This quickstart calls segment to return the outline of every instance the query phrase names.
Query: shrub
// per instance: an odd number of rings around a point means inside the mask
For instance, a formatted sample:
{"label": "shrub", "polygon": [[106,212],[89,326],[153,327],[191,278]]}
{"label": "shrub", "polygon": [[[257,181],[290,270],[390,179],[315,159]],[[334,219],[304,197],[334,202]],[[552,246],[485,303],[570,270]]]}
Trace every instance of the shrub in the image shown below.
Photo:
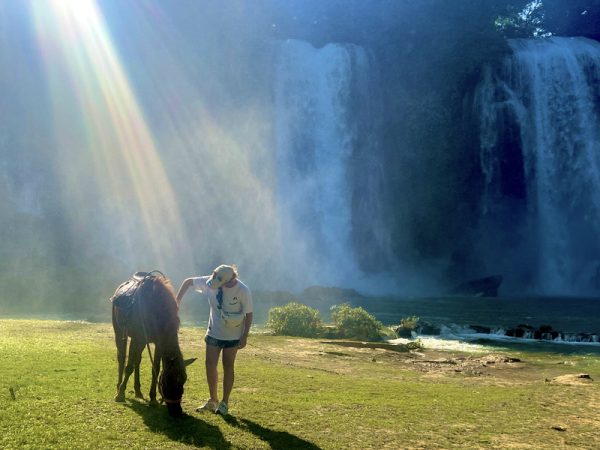
{"label": "shrub", "polygon": [[408,316],[410,317],[403,318],[401,319],[400,324],[399,326],[406,329],[412,330],[416,329],[417,326],[420,320],[421,319],[417,316]]}
{"label": "shrub", "polygon": [[381,323],[375,319],[375,317],[359,306],[354,308],[347,304],[341,305],[335,305],[331,308],[332,312],[332,319],[336,327],[338,337],[363,340],[381,340],[381,331],[383,327]]}
{"label": "shrub", "polygon": [[406,346],[406,347],[409,351],[418,350],[424,349],[424,345],[421,339],[417,339],[404,345]]}
{"label": "shrub", "polygon": [[309,337],[317,336],[322,328],[322,324],[319,311],[308,306],[296,302],[292,302],[283,306],[271,308],[268,313],[268,318],[267,325],[275,334],[282,335]]}
{"label": "shrub", "polygon": [[410,316],[405,318],[401,319],[400,324],[394,328],[394,331],[398,337],[405,338],[413,338],[413,332],[416,334],[435,335],[439,335],[441,331],[439,326],[422,320],[417,316]]}
{"label": "shrub", "polygon": [[411,331],[417,331],[417,327],[419,324],[420,318],[416,316],[410,316],[401,319],[399,326],[395,330],[396,334],[400,337],[405,337],[409,338],[412,336]]}

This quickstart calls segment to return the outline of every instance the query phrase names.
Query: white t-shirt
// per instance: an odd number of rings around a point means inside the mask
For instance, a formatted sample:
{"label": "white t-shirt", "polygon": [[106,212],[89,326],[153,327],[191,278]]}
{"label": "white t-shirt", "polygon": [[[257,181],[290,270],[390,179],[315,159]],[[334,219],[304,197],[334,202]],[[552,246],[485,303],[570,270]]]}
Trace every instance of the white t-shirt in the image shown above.
{"label": "white t-shirt", "polygon": [[230,288],[223,286],[223,300],[220,309],[217,297],[218,289],[212,289],[206,284],[210,276],[192,278],[193,282],[193,288],[197,291],[207,295],[210,308],[208,326],[206,334],[216,339],[225,340],[237,340],[241,338],[244,330],[244,319],[246,314],[253,312],[251,291],[242,281],[238,279],[234,286]]}

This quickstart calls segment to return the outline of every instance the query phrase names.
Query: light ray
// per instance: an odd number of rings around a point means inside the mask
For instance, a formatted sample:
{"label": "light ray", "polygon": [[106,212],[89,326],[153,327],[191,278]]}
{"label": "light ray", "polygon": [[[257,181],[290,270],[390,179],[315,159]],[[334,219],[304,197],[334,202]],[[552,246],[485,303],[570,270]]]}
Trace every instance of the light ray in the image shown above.
{"label": "light ray", "polygon": [[[194,249],[205,261],[226,260],[258,268],[273,255],[277,217],[272,188],[272,170],[269,166],[270,149],[265,143],[265,136],[270,135],[270,123],[259,106],[250,102],[233,104],[229,89],[222,79],[224,74],[213,62],[223,60],[228,47],[219,45],[217,54],[210,45],[180,34],[178,25],[156,4],[151,8],[152,3],[135,3],[129,7],[129,17],[135,17],[135,34],[144,38],[129,41],[128,54],[135,55],[135,61],[129,61],[138,71],[138,78],[142,80],[141,95],[146,99],[151,96],[152,111],[159,111],[156,136],[162,146],[177,157],[166,163],[176,179],[185,181],[186,189],[178,189],[178,197],[186,206],[186,218],[190,229],[206,238],[195,240]],[[239,68],[234,66],[228,69],[234,71]]]}
{"label": "light ray", "polygon": [[[40,50],[46,64],[55,125],[57,146],[57,170],[62,174],[65,194],[79,214],[93,214],[95,209],[85,202],[98,201],[111,214],[106,226],[112,229],[116,242],[126,242],[131,263],[155,264],[162,267],[186,255],[187,239],[176,197],[162,162],[155,142],[97,5],[93,0],[50,0],[46,2],[32,2],[32,12]],[[141,262],[136,253],[147,255],[147,259]]]}

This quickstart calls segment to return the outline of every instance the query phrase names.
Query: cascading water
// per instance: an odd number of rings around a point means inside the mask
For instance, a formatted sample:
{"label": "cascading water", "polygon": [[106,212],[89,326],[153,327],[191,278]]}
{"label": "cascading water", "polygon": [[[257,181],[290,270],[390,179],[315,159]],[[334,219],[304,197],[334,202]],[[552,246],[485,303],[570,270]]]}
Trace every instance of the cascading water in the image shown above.
{"label": "cascading water", "polygon": [[524,257],[536,267],[530,273],[532,289],[545,294],[590,294],[600,287],[600,43],[584,38],[554,38],[514,40],[509,42],[513,53],[495,74],[488,67],[476,95],[480,121],[481,166],[485,181],[483,208],[484,219],[496,221],[510,209],[515,216],[509,223],[520,236],[521,254],[534,253]]}
{"label": "cascading water", "polygon": [[385,234],[381,225],[381,181],[377,150],[377,140],[381,99],[376,90],[376,69],[369,54],[365,49],[349,44],[329,44],[319,50],[304,42],[291,40],[278,44],[276,66],[275,106],[278,188],[283,245],[286,260],[305,271],[307,277],[315,282],[330,285],[347,282],[359,273],[360,260],[369,260],[364,255],[380,254],[385,245]]}

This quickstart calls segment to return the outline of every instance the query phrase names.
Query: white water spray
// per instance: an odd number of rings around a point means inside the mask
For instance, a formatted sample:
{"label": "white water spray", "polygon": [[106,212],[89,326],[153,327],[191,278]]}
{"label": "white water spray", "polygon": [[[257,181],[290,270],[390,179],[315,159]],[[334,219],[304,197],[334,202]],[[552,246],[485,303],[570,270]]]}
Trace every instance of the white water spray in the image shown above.
{"label": "white water spray", "polygon": [[[297,268],[302,268],[313,282],[329,285],[344,283],[358,275],[357,248],[382,247],[383,233],[365,233],[379,238],[361,242],[358,236],[365,228],[383,230],[381,225],[379,179],[375,137],[379,114],[374,111],[380,99],[371,88],[376,72],[372,59],[365,49],[350,44],[330,44],[318,50],[307,43],[298,41],[287,41],[279,44],[277,52],[275,97],[276,145],[278,180],[278,198],[286,257]],[[367,207],[369,211],[369,221],[363,219]]]}
{"label": "white water spray", "polygon": [[512,133],[520,148],[527,206],[527,222],[531,227],[525,239],[536,249],[536,282],[539,292],[549,294],[578,294],[599,286],[600,218],[600,84],[600,43],[584,38],[553,38],[548,39],[511,40],[510,45],[514,53],[505,63],[501,71],[495,74],[488,72],[478,90],[477,99],[480,111],[482,169],[485,176],[486,190],[483,209],[486,213],[494,202],[502,201],[498,193],[506,188],[510,175],[502,172],[501,161],[506,161],[509,145],[500,138]]}

